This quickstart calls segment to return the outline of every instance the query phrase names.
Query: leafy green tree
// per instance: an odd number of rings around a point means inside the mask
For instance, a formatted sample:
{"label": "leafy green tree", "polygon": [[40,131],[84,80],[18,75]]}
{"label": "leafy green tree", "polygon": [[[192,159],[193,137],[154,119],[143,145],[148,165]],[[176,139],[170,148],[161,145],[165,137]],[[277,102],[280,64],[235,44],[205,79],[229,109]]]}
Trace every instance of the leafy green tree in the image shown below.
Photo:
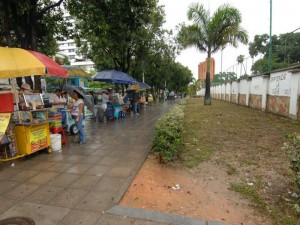
{"label": "leafy green tree", "polygon": [[56,56],[54,57],[54,61],[60,65],[70,65],[70,62],[68,57],[63,55],[59,56]]}
{"label": "leafy green tree", "polygon": [[213,84],[221,84],[228,81],[233,81],[237,79],[237,74],[233,72],[220,72],[219,74],[215,74],[215,75],[212,81]]}
{"label": "leafy green tree", "polygon": [[144,62],[143,57],[156,35],[160,32],[163,21],[163,16],[162,9],[158,7],[155,0],[135,0],[131,1],[125,0],[97,1],[82,1],[70,0],[68,7],[72,16],[76,19],[76,31],[75,35],[77,45],[81,47],[81,52],[93,60],[98,70],[109,69],[114,69],[122,71],[136,77],[136,74],[141,72],[141,62]]}
{"label": "leafy green tree", "polygon": [[171,73],[167,83],[167,89],[170,90],[175,91],[173,92],[178,93],[187,92],[188,85],[193,81],[193,77],[192,73],[189,68],[182,65],[179,63],[174,62],[170,65],[171,67]]}
{"label": "leafy green tree", "polygon": [[[135,0],[131,1],[123,0],[101,1],[81,1],[69,0],[68,9],[76,21],[76,32],[74,35],[77,44],[80,48],[82,53],[95,62],[97,70],[112,69],[119,70],[129,74],[139,81],[144,77],[146,83],[152,87],[151,91],[154,97],[159,96],[164,88],[172,88],[179,91],[187,87],[190,74],[182,66],[175,63],[174,60],[177,52],[176,41],[173,37],[171,31],[164,30],[162,27],[164,20],[164,12],[163,8],[157,5],[157,0]],[[179,82],[173,82],[174,76]]]}
{"label": "leafy green tree", "polygon": [[[24,49],[29,49],[41,52],[47,55],[53,55],[56,53],[57,49],[56,39],[62,37],[60,36],[67,34],[67,30],[63,16],[63,11],[58,7],[62,4],[63,0],[25,0],[21,1],[13,0],[2,0],[0,3],[0,44],[4,46],[15,47],[20,47]],[[34,76],[35,84],[35,89],[41,90],[40,76]],[[33,89],[33,83],[30,77],[25,77],[26,83],[30,84]],[[17,80],[19,87],[22,83],[22,77]]]}
{"label": "leafy green tree", "polygon": [[178,35],[178,39],[183,48],[192,47],[196,47],[201,52],[207,53],[207,60],[206,85],[204,104],[209,105],[211,104],[210,87],[210,63],[211,55],[218,51],[227,44],[230,44],[237,48],[238,41],[245,44],[248,42],[248,36],[245,30],[240,25],[242,20],[240,12],[235,8],[228,5],[221,5],[214,14],[210,17],[210,11],[205,9],[202,4],[192,3],[189,8],[187,14],[189,20],[194,22],[192,25],[188,25],[182,24]]}
{"label": "leafy green tree", "polygon": [[242,76],[242,70],[244,67],[244,73],[245,71],[244,75],[246,75],[246,70],[244,64],[245,56],[244,55],[240,55],[237,57],[237,61],[239,65],[240,63],[240,76]]}
{"label": "leafy green tree", "polygon": [[[274,70],[282,68],[299,63],[300,61],[300,33],[285,33],[287,34],[282,34],[278,36],[273,34],[272,38],[273,48],[272,53],[273,51],[272,64],[272,69]],[[249,53],[252,58],[259,55],[262,57],[253,64],[251,69],[254,74],[264,73],[264,72],[268,71],[268,61],[269,37],[266,33],[262,35],[256,35],[253,42],[250,42],[249,47]]]}
{"label": "leafy green tree", "polygon": [[200,88],[201,83],[200,85],[200,80],[196,80],[195,78],[192,78],[192,80],[188,87],[188,93],[190,96],[194,96],[196,95],[198,90],[200,90],[201,86]]}

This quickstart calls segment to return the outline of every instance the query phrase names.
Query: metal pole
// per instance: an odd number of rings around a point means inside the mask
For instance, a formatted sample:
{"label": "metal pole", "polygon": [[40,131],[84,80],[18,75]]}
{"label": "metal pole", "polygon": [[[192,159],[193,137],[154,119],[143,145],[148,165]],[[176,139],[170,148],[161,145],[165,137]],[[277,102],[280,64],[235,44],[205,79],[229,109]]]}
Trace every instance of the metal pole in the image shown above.
{"label": "metal pole", "polygon": [[268,69],[269,73],[272,69],[272,0],[270,0],[270,30],[269,45],[269,56]]}

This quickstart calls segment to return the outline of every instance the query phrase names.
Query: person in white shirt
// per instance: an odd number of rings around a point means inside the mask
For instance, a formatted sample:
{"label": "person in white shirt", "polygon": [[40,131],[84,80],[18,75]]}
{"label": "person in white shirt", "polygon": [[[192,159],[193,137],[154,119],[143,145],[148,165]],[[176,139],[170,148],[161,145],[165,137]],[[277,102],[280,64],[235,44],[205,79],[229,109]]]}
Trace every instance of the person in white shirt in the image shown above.
{"label": "person in white shirt", "polygon": [[75,121],[79,132],[79,138],[77,142],[79,144],[85,144],[86,142],[86,136],[83,125],[83,115],[84,105],[83,96],[82,96],[77,92],[74,89],[74,97],[75,101],[71,107],[72,107],[71,114]]}
{"label": "person in white shirt", "polygon": [[50,97],[49,102],[52,106],[54,108],[64,108],[66,104],[66,101],[62,99],[61,94],[62,96],[62,90],[60,89],[56,89],[54,94]]}
{"label": "person in white shirt", "polygon": [[109,96],[107,91],[104,91],[102,94],[102,104],[105,111],[107,107],[107,102],[109,102]]}

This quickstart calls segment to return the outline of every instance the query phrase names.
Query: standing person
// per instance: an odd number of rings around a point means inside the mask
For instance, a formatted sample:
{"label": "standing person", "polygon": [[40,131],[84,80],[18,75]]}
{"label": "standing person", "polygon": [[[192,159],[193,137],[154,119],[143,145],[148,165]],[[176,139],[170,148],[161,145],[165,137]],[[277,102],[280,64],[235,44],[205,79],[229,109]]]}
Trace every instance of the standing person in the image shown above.
{"label": "standing person", "polygon": [[74,95],[75,103],[74,101],[71,107],[72,107],[71,114],[75,121],[78,128],[79,134],[78,144],[85,144],[86,142],[86,135],[83,126],[83,113],[84,107],[83,96],[78,93],[78,92],[74,90]]}
{"label": "standing person", "polygon": [[109,98],[108,91],[103,91],[102,94],[102,104],[105,111],[107,107],[107,102],[109,102]]}
{"label": "standing person", "polygon": [[133,113],[137,115],[139,115],[138,110],[138,104],[140,97],[139,99],[139,95],[137,91],[134,91],[132,95],[132,101],[131,101],[132,103]]}
{"label": "standing person", "polygon": [[53,95],[50,97],[49,102],[52,106],[52,108],[56,108],[57,112],[59,112],[61,114],[62,118],[62,124],[64,128],[66,124],[66,115],[64,111],[63,110],[66,105],[67,105],[66,100],[62,98],[62,90],[60,89],[56,89]]}

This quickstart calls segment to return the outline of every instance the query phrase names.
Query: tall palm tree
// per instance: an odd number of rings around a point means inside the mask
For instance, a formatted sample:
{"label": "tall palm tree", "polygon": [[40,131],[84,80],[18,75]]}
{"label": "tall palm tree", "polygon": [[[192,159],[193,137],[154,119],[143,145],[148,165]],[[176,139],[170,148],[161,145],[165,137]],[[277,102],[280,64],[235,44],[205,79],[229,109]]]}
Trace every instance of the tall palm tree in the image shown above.
{"label": "tall palm tree", "polygon": [[227,44],[237,47],[237,43],[240,42],[246,44],[248,41],[248,37],[247,33],[240,25],[242,20],[240,12],[235,8],[225,4],[219,7],[215,13],[211,17],[209,10],[205,10],[204,5],[197,3],[192,3],[189,7],[187,14],[189,20],[194,22],[192,25],[188,25],[182,24],[178,36],[178,41],[183,48],[196,47],[201,52],[207,53],[207,57],[206,86],[204,104],[207,105],[211,105],[210,86],[210,65],[211,55],[218,51]]}
{"label": "tall palm tree", "polygon": [[[245,59],[244,55],[240,55],[237,57],[237,61],[239,65],[240,63],[240,78],[242,75],[242,67],[245,65],[243,63]],[[246,71],[244,67],[245,73],[246,75]]]}

